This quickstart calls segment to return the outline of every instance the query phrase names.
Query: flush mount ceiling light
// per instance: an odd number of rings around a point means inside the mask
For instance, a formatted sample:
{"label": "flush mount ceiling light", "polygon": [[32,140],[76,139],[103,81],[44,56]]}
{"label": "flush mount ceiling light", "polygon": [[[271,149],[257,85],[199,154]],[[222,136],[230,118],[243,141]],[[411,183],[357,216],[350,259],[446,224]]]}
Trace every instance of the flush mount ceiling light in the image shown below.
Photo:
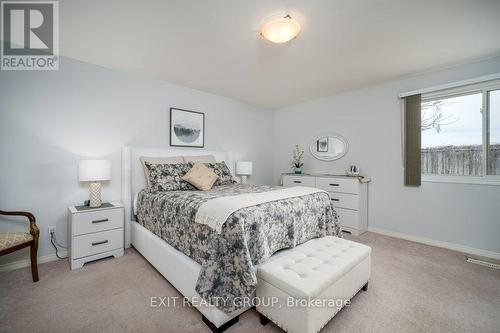
{"label": "flush mount ceiling light", "polygon": [[260,32],[261,35],[266,39],[274,43],[284,43],[289,41],[295,38],[299,33],[301,29],[300,24],[289,15],[273,19],[264,24]]}

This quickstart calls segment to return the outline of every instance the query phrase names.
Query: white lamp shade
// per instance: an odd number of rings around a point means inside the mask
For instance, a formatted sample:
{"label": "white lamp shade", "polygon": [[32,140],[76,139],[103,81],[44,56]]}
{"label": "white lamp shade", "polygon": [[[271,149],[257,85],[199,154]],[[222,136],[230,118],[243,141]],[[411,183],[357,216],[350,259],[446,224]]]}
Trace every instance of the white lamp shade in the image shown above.
{"label": "white lamp shade", "polygon": [[111,179],[111,164],[109,160],[80,160],[78,169],[79,173],[79,181],[105,181]]}
{"label": "white lamp shade", "polygon": [[239,175],[252,175],[253,167],[253,162],[251,161],[238,161],[236,164],[236,174]]}

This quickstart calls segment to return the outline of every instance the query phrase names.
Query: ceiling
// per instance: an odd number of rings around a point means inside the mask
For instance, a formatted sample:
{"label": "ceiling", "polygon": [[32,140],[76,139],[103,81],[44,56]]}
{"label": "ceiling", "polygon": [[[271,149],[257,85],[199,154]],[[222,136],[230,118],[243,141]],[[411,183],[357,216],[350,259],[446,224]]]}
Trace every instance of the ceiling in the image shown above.
{"label": "ceiling", "polygon": [[[60,0],[60,50],[62,55],[110,68],[176,83],[197,89],[234,98],[254,105],[274,109],[419,72],[487,58],[500,54],[500,0],[301,0],[274,1],[266,0],[180,0],[176,1],[98,0]],[[258,36],[258,30],[267,16],[289,13],[301,23],[303,30],[296,39],[286,44],[272,44]]]}

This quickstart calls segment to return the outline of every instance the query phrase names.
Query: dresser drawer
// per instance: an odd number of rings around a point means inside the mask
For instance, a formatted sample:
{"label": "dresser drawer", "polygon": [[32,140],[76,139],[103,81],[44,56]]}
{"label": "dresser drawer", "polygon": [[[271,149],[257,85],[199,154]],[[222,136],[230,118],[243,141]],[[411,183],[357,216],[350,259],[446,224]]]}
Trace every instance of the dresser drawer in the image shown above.
{"label": "dresser drawer", "polygon": [[359,194],[359,181],[356,179],[339,178],[321,177],[316,177],[316,187],[324,190],[330,192],[339,192],[344,193]]}
{"label": "dresser drawer", "polygon": [[359,210],[359,196],[355,194],[351,194],[341,193],[330,192],[330,197],[334,207],[345,208],[355,210]]}
{"label": "dresser drawer", "polygon": [[72,258],[76,259],[109,251],[121,248],[123,247],[123,228],[100,232],[73,237],[72,243]]}
{"label": "dresser drawer", "polygon": [[120,228],[124,227],[123,226],[124,217],[123,208],[113,209],[99,210],[74,214],[72,224],[73,222],[73,234],[74,236],[97,232],[113,229]]}
{"label": "dresser drawer", "polygon": [[359,229],[359,213],[358,211],[340,208],[336,208],[341,226],[350,228],[355,229]]}
{"label": "dresser drawer", "polygon": [[292,176],[287,175],[283,176],[283,186],[288,187],[298,186],[302,186],[315,187],[315,177],[305,176]]}

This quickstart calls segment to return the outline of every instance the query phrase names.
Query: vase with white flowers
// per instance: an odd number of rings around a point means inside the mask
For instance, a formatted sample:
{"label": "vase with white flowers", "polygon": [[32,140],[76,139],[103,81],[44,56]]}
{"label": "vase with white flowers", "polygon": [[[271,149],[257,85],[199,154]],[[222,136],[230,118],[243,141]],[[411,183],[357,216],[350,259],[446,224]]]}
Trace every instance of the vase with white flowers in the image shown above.
{"label": "vase with white flowers", "polygon": [[302,159],[304,152],[303,150],[300,150],[299,145],[296,145],[294,150],[293,153],[292,166],[294,169],[295,174],[300,174],[302,173],[302,169],[301,169],[303,165]]}

